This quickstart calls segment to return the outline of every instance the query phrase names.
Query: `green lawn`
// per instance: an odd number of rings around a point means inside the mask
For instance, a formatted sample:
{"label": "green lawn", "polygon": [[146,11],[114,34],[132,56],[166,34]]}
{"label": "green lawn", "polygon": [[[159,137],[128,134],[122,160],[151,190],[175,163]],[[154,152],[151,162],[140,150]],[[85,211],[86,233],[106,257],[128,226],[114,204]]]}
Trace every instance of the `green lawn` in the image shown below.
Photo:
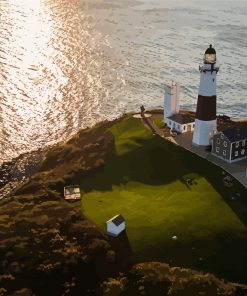
{"label": "green lawn", "polygon": [[155,125],[160,128],[164,127],[165,123],[164,125],[164,121],[163,116],[162,118],[158,118],[154,120]]}
{"label": "green lawn", "polygon": [[[96,175],[83,181],[81,187],[84,192],[82,199],[84,213],[98,224],[102,229],[106,229],[105,221],[120,212],[126,219],[128,237],[135,253],[140,260],[162,260],[176,265],[192,267],[212,272],[230,279],[244,281],[246,277],[244,271],[247,267],[247,241],[246,220],[247,206],[244,200],[232,202],[230,198],[236,189],[243,195],[247,192],[238,184],[232,189],[225,189],[222,183],[221,170],[211,164],[149,132],[138,119],[127,117],[115,125],[111,130],[115,138],[115,149],[108,156],[106,167]],[[175,241],[171,239],[173,235],[179,238]],[[189,184],[185,182],[188,178],[193,181]]]}

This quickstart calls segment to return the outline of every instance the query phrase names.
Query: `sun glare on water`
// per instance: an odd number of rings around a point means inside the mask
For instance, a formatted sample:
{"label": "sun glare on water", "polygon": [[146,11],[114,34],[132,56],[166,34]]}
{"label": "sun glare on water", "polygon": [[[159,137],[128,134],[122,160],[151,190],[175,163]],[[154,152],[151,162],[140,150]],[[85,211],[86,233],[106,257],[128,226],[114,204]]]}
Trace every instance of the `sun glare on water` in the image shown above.
{"label": "sun glare on water", "polygon": [[[98,97],[101,87],[100,78],[96,74],[98,65],[95,57],[94,40],[90,35],[90,27],[78,0],[30,0],[12,0],[8,1],[0,0],[0,61],[1,65],[0,78],[0,120],[2,131],[0,128],[0,149],[4,153],[0,155],[0,162],[27,151],[48,145],[67,138],[81,127],[80,113],[84,120],[88,117],[88,124],[92,123],[90,116],[90,110],[98,106]],[[85,101],[89,96],[92,101]]]}

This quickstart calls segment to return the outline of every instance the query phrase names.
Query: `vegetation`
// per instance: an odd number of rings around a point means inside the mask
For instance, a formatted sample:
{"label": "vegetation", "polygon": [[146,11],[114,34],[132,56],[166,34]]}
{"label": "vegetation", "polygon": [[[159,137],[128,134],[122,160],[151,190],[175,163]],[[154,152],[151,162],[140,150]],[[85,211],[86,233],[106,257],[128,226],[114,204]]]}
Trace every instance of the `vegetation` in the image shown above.
{"label": "vegetation", "polygon": [[[128,117],[116,124],[110,129],[114,136],[115,142],[115,147],[107,156],[107,160],[104,169],[91,178],[84,179],[81,185],[84,192],[82,201],[85,215],[89,217],[105,230],[105,222],[113,216],[119,213],[123,214],[126,219],[128,237],[138,260],[160,260],[181,266],[191,267],[212,272],[230,279],[246,281],[245,276],[242,271],[246,268],[247,256],[247,232],[242,213],[247,211],[246,203],[243,198],[246,194],[246,190],[237,184],[230,190],[223,185],[221,170],[213,165],[153,134],[143,126],[139,119]],[[241,192],[242,197],[232,202],[231,197],[236,195],[236,191]],[[241,212],[237,209],[241,205]],[[175,235],[177,239],[171,239]]]}
{"label": "vegetation", "polygon": [[163,118],[156,118],[154,121],[155,125],[159,128],[161,128],[165,126],[165,124]]}
{"label": "vegetation", "polygon": [[[103,165],[106,153],[113,146],[113,137],[106,129],[114,123],[102,123],[94,128],[85,130],[79,133],[66,144],[61,143],[49,151],[41,166],[40,171],[33,176],[30,181],[16,191],[14,196],[0,200],[0,296],[19,295],[86,295],[90,296],[98,295],[97,289],[99,281],[111,275],[125,266],[117,259],[118,248],[112,245],[108,237],[97,228],[93,222],[83,216],[80,203],[69,203],[63,200],[63,187],[68,184],[73,183],[73,177],[77,175],[92,174]],[[129,263],[129,259],[125,254],[125,263]],[[123,243],[127,248],[128,244]]]}
{"label": "vegetation", "polygon": [[[196,276],[196,272],[176,268],[177,272],[159,263],[146,263],[135,265],[136,260],[161,258],[174,265],[190,266],[224,275],[228,279],[246,282],[246,237],[246,190],[237,183],[231,188],[224,188],[222,181],[221,170],[209,163],[152,134],[142,124],[140,120],[128,116],[113,122],[105,122],[80,132],[66,143],[61,143],[49,150],[38,172],[11,196],[0,201],[0,295],[6,296],[11,295],[83,295],[87,296],[110,295],[158,295],[166,289],[173,291],[173,295],[191,295],[191,289],[200,295],[231,295],[238,296],[244,294],[246,287],[233,284],[225,284],[211,276]],[[103,230],[105,221],[110,216],[115,215],[118,210],[127,217],[127,236],[125,232],[117,240],[106,235]],[[80,184],[83,191],[82,200],[83,212],[80,202],[70,203],[63,200],[63,187],[70,184]],[[176,234],[177,240],[171,239]],[[94,219],[100,227],[96,227]],[[130,250],[133,246],[135,254]],[[204,294],[210,290],[212,294]],[[236,200],[230,199],[234,195]]]}
{"label": "vegetation", "polygon": [[155,262],[151,262],[147,263],[136,264],[127,274],[121,274],[116,278],[110,278],[102,284],[103,296],[125,296],[148,295],[162,296],[164,295],[173,296],[198,295],[211,296],[222,295],[220,296],[246,295],[247,291],[245,287],[238,285],[229,283],[227,284],[222,280],[217,279],[216,277],[210,274],[202,274],[192,270],[186,269],[182,269],[175,267],[172,268],[167,264]]}

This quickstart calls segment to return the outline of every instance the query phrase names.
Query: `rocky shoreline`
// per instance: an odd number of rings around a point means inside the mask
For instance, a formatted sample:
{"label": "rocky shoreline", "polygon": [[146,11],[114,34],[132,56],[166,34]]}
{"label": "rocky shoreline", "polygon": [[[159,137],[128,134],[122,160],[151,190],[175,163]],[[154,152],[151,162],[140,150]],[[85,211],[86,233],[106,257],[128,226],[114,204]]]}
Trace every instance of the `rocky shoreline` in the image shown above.
{"label": "rocky shoreline", "polygon": [[50,148],[51,147],[46,147],[46,148],[33,151],[23,154],[15,158],[8,162],[4,162],[4,163],[0,165],[0,199],[1,199],[15,193],[14,192],[21,186],[28,181],[31,176],[36,172],[37,172],[41,165],[43,159],[45,155]]}

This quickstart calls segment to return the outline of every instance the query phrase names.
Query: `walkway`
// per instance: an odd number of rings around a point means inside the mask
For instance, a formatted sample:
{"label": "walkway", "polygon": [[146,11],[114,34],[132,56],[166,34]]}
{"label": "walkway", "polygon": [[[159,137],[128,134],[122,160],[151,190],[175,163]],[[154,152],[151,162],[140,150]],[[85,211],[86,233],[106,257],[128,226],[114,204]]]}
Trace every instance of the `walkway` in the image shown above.
{"label": "walkway", "polygon": [[145,117],[145,113],[143,112],[141,112],[141,117],[144,124],[154,133],[162,137],[163,137],[163,132],[154,124],[153,119],[152,117]]}
{"label": "walkway", "polygon": [[197,147],[193,145],[192,146],[192,141],[193,133],[189,132],[191,133],[187,133],[181,134],[179,135],[174,138],[177,143],[177,144],[201,157],[206,159],[211,162],[225,170],[246,187],[247,187],[247,177],[246,173],[247,167],[247,159],[230,164],[206,151],[204,147]]}

